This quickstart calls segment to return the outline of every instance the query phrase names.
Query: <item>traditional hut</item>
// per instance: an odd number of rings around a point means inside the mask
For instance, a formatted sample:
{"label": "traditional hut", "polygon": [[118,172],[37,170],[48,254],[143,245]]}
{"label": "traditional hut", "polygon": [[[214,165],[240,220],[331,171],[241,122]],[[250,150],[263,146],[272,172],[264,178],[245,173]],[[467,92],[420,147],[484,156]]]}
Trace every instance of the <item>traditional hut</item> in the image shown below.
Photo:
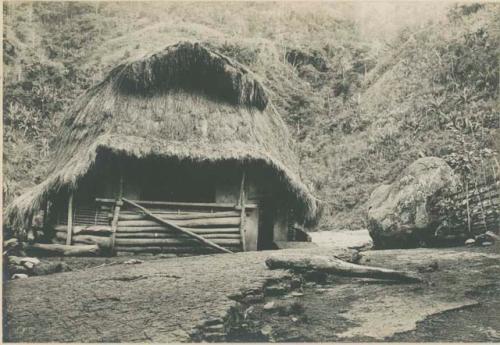
{"label": "traditional hut", "polygon": [[269,249],[280,241],[294,240],[288,224],[315,218],[317,203],[298,176],[298,161],[290,148],[289,136],[284,123],[270,102],[263,87],[245,67],[198,44],[179,43],[147,57],[117,66],[107,77],[78,100],[63,122],[49,176],[41,183],[15,199],[5,213],[12,223],[27,221],[39,208],[45,210],[44,231],[61,243],[96,243],[113,251],[182,253],[215,250],[228,251]]}

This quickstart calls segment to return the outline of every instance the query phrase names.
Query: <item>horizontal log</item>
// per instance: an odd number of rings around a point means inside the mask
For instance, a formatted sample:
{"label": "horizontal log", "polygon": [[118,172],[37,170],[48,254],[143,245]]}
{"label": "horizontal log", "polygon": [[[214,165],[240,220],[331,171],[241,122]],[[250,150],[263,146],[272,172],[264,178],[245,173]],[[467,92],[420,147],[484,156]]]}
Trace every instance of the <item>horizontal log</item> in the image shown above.
{"label": "horizontal log", "polygon": [[[170,220],[183,220],[206,219],[219,218],[234,217],[239,217],[240,213],[236,211],[228,211],[224,212],[204,213],[199,213],[175,214],[168,214],[152,212],[155,215],[163,219]],[[119,216],[119,221],[132,220],[146,220],[148,219],[146,215],[137,213],[135,214],[127,213],[129,214],[122,214],[122,212]]]}
{"label": "horizontal log", "polygon": [[[232,203],[200,203],[192,202],[194,203],[186,202],[175,202],[157,201],[135,200],[129,200],[140,205],[145,205],[152,206],[150,205],[163,206],[185,207],[189,208],[192,207],[221,208],[225,208],[234,209],[236,204]],[[100,203],[111,204],[117,202],[114,199],[96,198],[96,202]],[[258,206],[255,204],[249,204],[244,206],[246,208],[255,208]]]}
{"label": "horizontal log", "polygon": [[[152,226],[136,227],[138,226],[131,227],[123,226],[119,226],[116,233],[145,233],[152,232],[173,233],[177,232],[173,229],[169,229],[165,226]],[[196,234],[202,235],[206,234],[229,233],[227,234],[234,233],[239,233],[239,228],[189,228],[188,230]]]}
{"label": "horizontal log", "polygon": [[[105,234],[107,235],[111,234],[111,227],[107,225],[86,225],[84,226],[80,225],[76,225],[78,226],[73,226],[73,234]],[[59,224],[55,226],[54,225],[54,230],[58,232],[61,231],[61,232],[65,232],[67,231],[67,227],[68,226]]]}
{"label": "horizontal log", "polygon": [[36,243],[31,245],[26,249],[29,251],[35,251],[41,254],[49,255],[62,256],[94,256],[100,253],[99,246],[97,245],[73,245],[51,244],[46,244]]}
{"label": "horizontal log", "polygon": [[[150,238],[175,238],[190,239],[188,236],[180,234],[170,233],[157,233],[159,232],[151,233],[121,233],[117,232],[115,236],[118,238],[141,238],[145,239]],[[204,234],[203,237],[210,239],[239,239],[241,234]]]}
{"label": "horizontal log", "polygon": [[[86,235],[73,235],[72,237],[72,241],[73,243],[84,244],[97,244],[99,247],[104,248],[109,248],[111,243],[109,237],[98,236]],[[56,232],[56,238],[63,240],[66,240],[67,236],[67,234],[62,232]]]}
{"label": "horizontal log", "polygon": [[178,238],[182,236],[173,232],[121,232],[117,231],[115,235],[115,238]]}
{"label": "horizontal log", "polygon": [[[227,217],[225,218],[203,219],[186,220],[182,220],[170,221],[178,226],[190,228],[201,227],[229,226],[240,226],[240,217]],[[118,222],[118,227],[139,227],[160,225],[160,223],[154,220],[124,220]]]}
{"label": "horizontal log", "polygon": [[[134,246],[149,245],[153,246],[168,245],[176,245],[197,246],[201,246],[200,242],[193,239],[173,238],[160,238],[144,239],[116,238],[115,243],[121,246]],[[218,245],[238,245],[241,243],[239,239],[215,239],[211,241]]]}
{"label": "horizontal log", "polygon": [[202,254],[215,253],[216,251],[208,247],[195,247],[197,248],[191,247],[159,247],[155,246],[143,247],[128,247],[116,246],[115,248],[117,252],[143,253],[191,253]]}

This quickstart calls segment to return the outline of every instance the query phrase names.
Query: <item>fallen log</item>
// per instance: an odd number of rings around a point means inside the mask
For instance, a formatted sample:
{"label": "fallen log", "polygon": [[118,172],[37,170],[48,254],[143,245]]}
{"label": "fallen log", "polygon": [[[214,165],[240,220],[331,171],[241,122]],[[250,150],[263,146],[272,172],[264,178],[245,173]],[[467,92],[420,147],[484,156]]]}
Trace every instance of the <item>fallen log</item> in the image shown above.
{"label": "fallen log", "polygon": [[269,269],[288,269],[299,272],[307,272],[314,271],[337,275],[345,276],[392,280],[412,283],[423,282],[420,278],[407,272],[399,271],[383,268],[355,264],[344,261],[332,256],[321,255],[287,254],[277,254],[267,258],[265,262]]}
{"label": "fallen log", "polygon": [[41,254],[56,256],[94,256],[100,254],[99,245],[74,245],[52,244],[46,244],[36,243],[27,247],[27,250],[37,252]]}

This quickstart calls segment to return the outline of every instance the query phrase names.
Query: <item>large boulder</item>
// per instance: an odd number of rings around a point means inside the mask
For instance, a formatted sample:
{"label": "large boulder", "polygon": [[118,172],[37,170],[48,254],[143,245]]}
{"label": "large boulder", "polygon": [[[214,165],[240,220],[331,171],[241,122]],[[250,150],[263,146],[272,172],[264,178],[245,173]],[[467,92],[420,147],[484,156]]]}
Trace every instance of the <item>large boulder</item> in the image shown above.
{"label": "large boulder", "polygon": [[440,158],[432,157],[426,157],[417,160],[404,170],[400,177],[391,184],[381,185],[372,192],[368,205],[369,236],[373,237],[375,248],[407,248],[433,244],[436,240],[435,231],[439,224],[437,203],[441,195],[453,192],[457,190],[459,183],[458,179],[446,162]]}

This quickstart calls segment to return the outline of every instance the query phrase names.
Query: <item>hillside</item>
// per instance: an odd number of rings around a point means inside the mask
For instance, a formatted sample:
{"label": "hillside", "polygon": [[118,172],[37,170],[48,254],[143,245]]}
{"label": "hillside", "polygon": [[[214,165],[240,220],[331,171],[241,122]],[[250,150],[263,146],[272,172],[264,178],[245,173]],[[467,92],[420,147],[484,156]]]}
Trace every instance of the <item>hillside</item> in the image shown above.
{"label": "hillside", "polygon": [[301,159],[302,175],[325,207],[319,226],[322,230],[363,227],[365,203],[372,190],[380,183],[392,179],[410,162],[422,155],[442,156],[465,177],[499,174],[500,131],[499,78],[500,13],[498,4],[470,5],[448,9],[441,5],[411,5],[407,8],[393,8],[391,25],[382,25],[379,16],[371,16],[377,8],[359,8],[360,4],[338,3],[198,3],[4,3],[4,201],[8,202],[24,188],[39,181],[55,144],[53,139],[65,110],[85,90],[97,82],[116,64],[138,57],[182,40],[199,41],[243,63],[260,76],[273,101],[289,126]]}

